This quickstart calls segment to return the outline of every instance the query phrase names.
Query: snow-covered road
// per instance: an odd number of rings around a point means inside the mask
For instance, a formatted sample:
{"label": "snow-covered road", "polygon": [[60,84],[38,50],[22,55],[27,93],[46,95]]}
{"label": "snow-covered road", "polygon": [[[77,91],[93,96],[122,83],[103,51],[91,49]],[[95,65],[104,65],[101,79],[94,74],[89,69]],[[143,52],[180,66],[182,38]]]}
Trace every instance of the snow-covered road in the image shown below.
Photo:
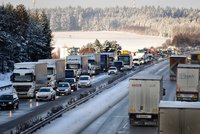
{"label": "snow-covered road", "polygon": [[128,94],[128,79],[127,79],[112,87],[108,89],[97,96],[93,99],[91,99],[87,102],[68,112],[63,115],[62,117],[55,120],[48,125],[45,126],[36,132],[36,134],[51,133],[51,134],[64,133],[74,134],[78,133],[86,127],[99,116],[119,101]]}

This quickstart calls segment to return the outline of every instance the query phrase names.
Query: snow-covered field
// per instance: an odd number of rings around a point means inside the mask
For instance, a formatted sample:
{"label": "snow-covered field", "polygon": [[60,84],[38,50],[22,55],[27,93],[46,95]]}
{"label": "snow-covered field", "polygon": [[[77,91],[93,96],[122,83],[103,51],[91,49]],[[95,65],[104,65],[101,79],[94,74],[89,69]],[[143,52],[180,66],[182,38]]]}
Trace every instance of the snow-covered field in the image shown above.
{"label": "snow-covered field", "polygon": [[94,31],[90,32],[55,32],[53,33],[54,39],[54,43],[56,47],[80,47],[89,43],[94,43],[97,38],[101,43],[103,43],[107,40],[110,41],[114,41],[116,40],[119,45],[121,45],[123,50],[126,50],[135,51],[138,49],[144,48],[145,47],[150,48],[148,47],[154,46],[155,47],[160,46],[165,42],[167,38],[153,36],[139,35],[138,35],[134,33],[117,31]]}

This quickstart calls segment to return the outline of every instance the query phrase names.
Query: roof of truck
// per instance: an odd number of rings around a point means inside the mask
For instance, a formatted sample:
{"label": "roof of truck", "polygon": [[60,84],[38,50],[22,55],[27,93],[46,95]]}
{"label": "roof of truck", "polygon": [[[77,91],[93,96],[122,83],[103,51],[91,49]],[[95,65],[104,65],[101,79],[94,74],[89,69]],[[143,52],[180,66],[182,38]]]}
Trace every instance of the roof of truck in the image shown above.
{"label": "roof of truck", "polygon": [[181,68],[200,68],[200,65],[198,64],[178,64],[178,66],[176,67]]}
{"label": "roof of truck", "polygon": [[172,55],[171,57],[170,55],[170,59],[172,57],[180,58],[184,57],[185,58],[188,56],[184,55]]}
{"label": "roof of truck", "polygon": [[162,78],[162,76],[158,75],[134,75],[134,76],[130,78],[130,80],[134,79],[135,80],[161,80]]}
{"label": "roof of truck", "polygon": [[198,109],[200,109],[200,102],[191,102],[177,101],[160,101],[159,108],[170,108],[172,109],[177,108],[181,108],[179,109],[183,108]]}

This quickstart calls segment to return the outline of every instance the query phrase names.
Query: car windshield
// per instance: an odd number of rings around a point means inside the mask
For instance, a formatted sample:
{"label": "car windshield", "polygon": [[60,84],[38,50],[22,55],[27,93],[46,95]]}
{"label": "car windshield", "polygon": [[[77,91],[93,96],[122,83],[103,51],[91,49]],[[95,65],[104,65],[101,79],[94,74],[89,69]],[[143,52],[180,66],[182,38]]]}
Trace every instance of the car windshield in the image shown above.
{"label": "car windshield", "polygon": [[12,100],[13,98],[13,96],[11,95],[1,95],[0,98],[0,100]]}
{"label": "car windshield", "polygon": [[38,91],[40,92],[50,92],[50,89],[46,88],[43,88]]}
{"label": "car windshield", "polygon": [[69,87],[69,85],[67,84],[59,84],[58,87]]}
{"label": "car windshield", "polygon": [[112,67],[110,68],[108,69],[110,70],[116,70],[116,68]]}
{"label": "car windshield", "polygon": [[80,80],[89,80],[89,77],[80,77]]}

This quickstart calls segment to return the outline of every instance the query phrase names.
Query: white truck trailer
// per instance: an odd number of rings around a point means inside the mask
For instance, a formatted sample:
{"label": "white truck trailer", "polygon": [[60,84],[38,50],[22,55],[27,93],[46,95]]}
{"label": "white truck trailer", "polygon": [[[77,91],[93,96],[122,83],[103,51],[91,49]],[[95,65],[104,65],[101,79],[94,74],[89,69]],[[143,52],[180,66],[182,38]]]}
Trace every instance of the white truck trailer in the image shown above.
{"label": "white truck trailer", "polygon": [[15,89],[17,93],[20,98],[24,97],[28,98],[30,97],[34,97],[35,95],[35,91],[39,89],[40,87],[47,86],[48,81],[47,80],[47,65],[46,63],[32,62],[23,62],[21,63],[15,63],[14,65],[14,69],[13,74],[11,77],[11,79],[13,86]]}
{"label": "white truck trailer", "polygon": [[57,83],[60,81],[63,81],[65,78],[65,60],[63,59],[41,59],[37,61],[40,62],[47,63],[47,69],[48,85],[53,87],[55,89],[57,87]]}
{"label": "white truck trailer", "polygon": [[91,75],[95,75],[100,73],[100,54],[98,53],[89,53],[91,54],[86,54],[86,55],[88,58],[88,62]]}
{"label": "white truck trailer", "polygon": [[159,105],[159,111],[160,109],[159,116],[160,120],[159,121],[159,134],[199,134],[200,132],[200,115],[199,117],[200,109],[200,102],[190,102],[172,101],[161,101]]}
{"label": "white truck trailer", "polygon": [[198,101],[199,99],[199,92],[200,88],[199,84],[200,78],[199,73],[200,69],[200,65],[196,64],[179,64],[177,68],[177,73],[176,90],[176,100],[181,101]]}
{"label": "white truck trailer", "polygon": [[159,103],[163,95],[162,80],[163,80],[162,76],[156,75],[143,75],[141,76],[137,75],[132,77],[129,79],[129,110],[128,108],[129,114],[129,120],[131,125],[138,125],[157,126],[158,124],[159,104]]}
{"label": "white truck trailer", "polygon": [[77,74],[77,76],[80,76],[82,74],[89,74],[88,63],[88,57],[84,55],[69,55],[68,57],[67,55],[66,62],[66,69],[72,69],[76,70]]}

